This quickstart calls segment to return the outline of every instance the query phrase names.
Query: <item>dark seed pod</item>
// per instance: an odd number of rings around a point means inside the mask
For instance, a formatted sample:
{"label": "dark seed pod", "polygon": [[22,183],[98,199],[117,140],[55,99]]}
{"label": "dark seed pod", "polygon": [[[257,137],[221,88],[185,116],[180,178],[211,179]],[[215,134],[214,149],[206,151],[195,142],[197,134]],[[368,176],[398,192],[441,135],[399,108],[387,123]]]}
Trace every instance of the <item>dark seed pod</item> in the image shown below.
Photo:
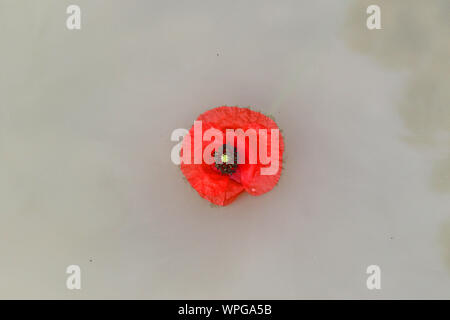
{"label": "dark seed pod", "polygon": [[235,147],[227,146],[225,143],[220,150],[215,152],[215,167],[223,174],[232,175],[237,169],[237,162],[238,158],[237,154],[237,150]]}

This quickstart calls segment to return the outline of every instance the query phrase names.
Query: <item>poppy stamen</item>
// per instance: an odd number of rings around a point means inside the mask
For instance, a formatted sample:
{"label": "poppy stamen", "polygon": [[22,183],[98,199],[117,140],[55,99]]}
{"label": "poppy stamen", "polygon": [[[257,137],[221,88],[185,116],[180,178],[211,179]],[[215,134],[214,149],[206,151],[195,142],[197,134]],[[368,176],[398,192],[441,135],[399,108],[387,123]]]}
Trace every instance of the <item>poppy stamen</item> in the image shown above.
{"label": "poppy stamen", "polygon": [[230,175],[237,171],[237,150],[235,147],[233,148],[224,144],[221,152],[216,150],[215,155],[215,166],[222,174],[226,174]]}

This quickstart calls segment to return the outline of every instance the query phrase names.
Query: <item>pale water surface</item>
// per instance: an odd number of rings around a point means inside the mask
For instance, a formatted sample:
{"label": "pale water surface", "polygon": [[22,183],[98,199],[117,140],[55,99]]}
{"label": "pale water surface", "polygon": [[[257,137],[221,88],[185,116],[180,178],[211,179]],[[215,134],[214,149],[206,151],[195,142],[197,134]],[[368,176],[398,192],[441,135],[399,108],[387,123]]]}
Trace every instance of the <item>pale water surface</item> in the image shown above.
{"label": "pale water surface", "polygon": [[[82,11],[82,30],[70,31],[65,28],[66,7],[75,1],[57,0],[0,0],[0,298],[278,298],[450,298],[450,160],[449,1],[376,1],[160,1],[76,0]],[[286,166],[278,187],[261,197],[242,196],[229,207],[212,207],[186,183],[180,170],[170,162],[171,132],[177,128],[189,128],[200,113],[218,105],[250,106],[274,117],[285,135]],[[366,6],[378,2],[382,11],[382,30],[368,31],[365,26]],[[74,264],[82,267],[82,290],[66,290],[66,266]],[[366,267],[372,264],[381,266],[381,291],[371,291],[366,288]]]}

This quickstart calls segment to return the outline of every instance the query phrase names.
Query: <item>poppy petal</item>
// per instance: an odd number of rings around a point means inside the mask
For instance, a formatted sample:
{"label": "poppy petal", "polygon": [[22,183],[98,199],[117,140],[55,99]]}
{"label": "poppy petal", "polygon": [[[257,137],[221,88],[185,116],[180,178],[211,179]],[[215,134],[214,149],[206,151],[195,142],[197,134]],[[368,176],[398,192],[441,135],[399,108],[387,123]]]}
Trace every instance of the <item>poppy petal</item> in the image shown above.
{"label": "poppy petal", "polygon": [[203,165],[198,165],[192,164],[186,165],[182,163],[181,165],[181,169],[186,178],[194,189],[204,198],[217,205],[223,206],[232,202],[244,189],[242,185],[233,180],[228,177],[212,171],[211,169],[207,168]]}
{"label": "poppy petal", "polygon": [[[280,178],[282,169],[282,160],[284,148],[284,143],[281,134],[279,134],[279,146],[278,167],[275,174],[263,175],[261,169],[270,167],[270,164],[264,165],[259,163],[257,164],[250,164],[247,162],[244,164],[240,165],[240,172],[241,182],[246,191],[252,195],[260,195],[265,193],[269,191],[274,188],[277,184]],[[269,132],[267,136],[268,138],[267,146],[269,150],[271,146],[271,136]],[[248,148],[249,152],[252,152],[251,148]],[[272,159],[273,162],[277,160]]]}

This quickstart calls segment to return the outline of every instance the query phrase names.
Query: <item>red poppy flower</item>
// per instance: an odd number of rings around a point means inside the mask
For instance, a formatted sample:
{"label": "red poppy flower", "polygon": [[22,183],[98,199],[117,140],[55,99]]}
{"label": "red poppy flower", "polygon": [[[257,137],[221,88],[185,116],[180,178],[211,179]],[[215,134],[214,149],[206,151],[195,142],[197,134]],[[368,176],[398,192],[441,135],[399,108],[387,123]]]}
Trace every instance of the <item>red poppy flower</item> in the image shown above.
{"label": "red poppy flower", "polygon": [[[283,140],[278,127],[274,121],[261,113],[246,108],[222,106],[207,111],[199,116],[188,134],[184,137],[181,152],[181,170],[193,188],[204,198],[217,205],[225,206],[234,201],[241,192],[245,191],[253,195],[260,195],[269,191],[277,184],[281,174],[282,166],[282,156],[284,148]],[[201,155],[201,160],[197,157]]]}

